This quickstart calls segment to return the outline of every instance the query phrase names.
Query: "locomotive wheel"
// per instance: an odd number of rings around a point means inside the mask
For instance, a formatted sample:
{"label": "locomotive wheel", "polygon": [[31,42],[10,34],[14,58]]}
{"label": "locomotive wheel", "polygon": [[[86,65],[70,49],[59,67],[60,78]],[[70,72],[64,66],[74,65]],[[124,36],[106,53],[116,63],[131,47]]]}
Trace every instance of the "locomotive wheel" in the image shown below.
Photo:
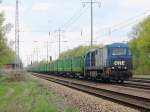
{"label": "locomotive wheel", "polygon": [[110,79],[108,78],[101,78],[101,81],[105,83],[109,83],[110,81]]}
{"label": "locomotive wheel", "polygon": [[118,81],[122,84],[124,83],[124,80],[122,80]]}
{"label": "locomotive wheel", "polygon": [[84,79],[88,80],[88,77],[86,76],[84,76]]}

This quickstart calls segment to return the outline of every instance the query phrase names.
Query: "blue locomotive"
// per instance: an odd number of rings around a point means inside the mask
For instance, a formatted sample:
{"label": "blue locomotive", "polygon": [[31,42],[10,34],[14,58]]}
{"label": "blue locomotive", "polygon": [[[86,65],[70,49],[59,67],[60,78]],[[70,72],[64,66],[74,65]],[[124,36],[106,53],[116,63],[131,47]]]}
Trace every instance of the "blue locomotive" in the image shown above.
{"label": "blue locomotive", "polygon": [[110,80],[123,82],[124,80],[128,80],[132,75],[132,71],[131,73],[132,67],[132,57],[131,52],[129,48],[128,44],[122,43],[112,43],[114,44],[107,45],[101,48],[95,49],[97,50],[92,50],[86,53],[85,57],[84,58],[84,77],[95,79],[100,79],[109,81]]}
{"label": "blue locomotive", "polygon": [[78,57],[69,57],[61,59],[58,59],[50,63],[45,63],[34,66],[31,65],[28,69],[28,71],[36,72],[39,73],[58,74],[62,75],[64,74],[68,76],[79,77],[94,79],[99,80],[99,79],[107,81],[118,81],[123,82],[124,80],[128,80],[132,75],[131,71],[132,69],[132,57],[131,52],[129,48],[128,44],[122,43],[112,43],[114,44],[106,45],[104,47],[93,50],[88,51],[82,58],[82,56]]}

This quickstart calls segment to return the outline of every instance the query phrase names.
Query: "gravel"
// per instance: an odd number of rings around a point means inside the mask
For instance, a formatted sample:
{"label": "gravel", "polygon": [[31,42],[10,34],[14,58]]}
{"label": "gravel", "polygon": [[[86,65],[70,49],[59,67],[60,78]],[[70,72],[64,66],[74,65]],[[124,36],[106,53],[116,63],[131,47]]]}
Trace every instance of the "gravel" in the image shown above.
{"label": "gravel", "polygon": [[132,108],[121,105],[107,100],[101,99],[103,98],[98,98],[94,96],[87,94],[83,92],[72,89],[55,83],[53,82],[48,81],[43,79],[38,78],[38,77],[33,76],[30,78],[34,78],[33,79],[38,81],[41,84],[45,86],[48,90],[52,91],[56,94],[64,99],[64,102],[67,102],[69,106],[70,105],[71,105],[75,107],[79,108],[80,112],[141,112],[138,110],[132,109]]}

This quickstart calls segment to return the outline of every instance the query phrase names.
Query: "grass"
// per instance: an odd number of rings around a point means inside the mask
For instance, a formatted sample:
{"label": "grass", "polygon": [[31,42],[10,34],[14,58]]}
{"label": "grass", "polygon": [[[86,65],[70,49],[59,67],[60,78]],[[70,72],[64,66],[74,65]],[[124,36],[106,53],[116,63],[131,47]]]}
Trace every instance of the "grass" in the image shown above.
{"label": "grass", "polygon": [[134,78],[141,78],[150,79],[150,75],[133,75]]}
{"label": "grass", "polygon": [[[51,92],[46,89],[41,85],[40,85],[35,81],[29,80],[14,80],[14,77],[11,81],[12,77],[6,76],[2,75],[4,76],[0,76],[0,112],[56,112],[60,111],[59,109],[59,107],[55,104],[58,102],[55,102],[57,97]],[[65,109],[60,112],[78,112],[78,109],[77,109],[73,107],[65,107],[63,108]]]}

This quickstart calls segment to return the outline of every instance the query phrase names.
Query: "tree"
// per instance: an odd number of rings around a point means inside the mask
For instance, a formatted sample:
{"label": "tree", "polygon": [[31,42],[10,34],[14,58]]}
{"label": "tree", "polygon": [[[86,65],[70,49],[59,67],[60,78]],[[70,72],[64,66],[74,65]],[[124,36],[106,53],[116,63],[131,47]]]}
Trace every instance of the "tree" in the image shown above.
{"label": "tree", "polygon": [[2,13],[0,13],[0,67],[4,64],[10,63],[13,59],[14,58],[14,54],[12,50],[12,49],[9,48],[7,44],[7,41],[5,37],[6,37],[6,32],[7,34],[9,29],[10,31],[10,26],[12,25],[8,24],[4,24],[5,19],[4,18],[4,14]]}
{"label": "tree", "polygon": [[149,16],[140,23],[134,27],[132,33],[131,32],[133,39],[129,42],[131,43],[129,43],[133,53],[133,60],[134,68],[136,75],[137,73],[140,74],[149,74],[150,76],[150,16]]}
{"label": "tree", "polygon": [[[89,52],[89,50],[91,47],[89,46],[80,46],[78,47],[77,47],[73,49],[63,52],[60,54],[60,58],[71,57],[73,57],[84,56],[84,55],[88,50]],[[103,45],[96,45],[92,46],[92,50],[93,49],[101,47]]]}

